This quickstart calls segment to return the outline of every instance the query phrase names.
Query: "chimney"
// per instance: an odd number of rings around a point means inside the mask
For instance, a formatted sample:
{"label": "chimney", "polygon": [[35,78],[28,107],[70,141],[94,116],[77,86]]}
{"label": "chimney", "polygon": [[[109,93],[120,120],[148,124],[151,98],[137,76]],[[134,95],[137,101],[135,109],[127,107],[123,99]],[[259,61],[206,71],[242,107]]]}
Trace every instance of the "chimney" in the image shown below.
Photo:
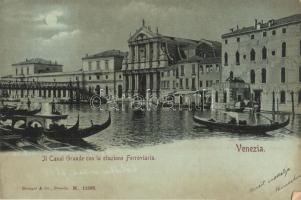
{"label": "chimney", "polygon": [[257,27],[257,23],[258,23],[256,18],[255,21],[255,29]]}
{"label": "chimney", "polygon": [[239,27],[237,24],[237,29],[238,31]]}
{"label": "chimney", "polygon": [[235,29],[231,28],[230,31],[233,32],[233,30]]}

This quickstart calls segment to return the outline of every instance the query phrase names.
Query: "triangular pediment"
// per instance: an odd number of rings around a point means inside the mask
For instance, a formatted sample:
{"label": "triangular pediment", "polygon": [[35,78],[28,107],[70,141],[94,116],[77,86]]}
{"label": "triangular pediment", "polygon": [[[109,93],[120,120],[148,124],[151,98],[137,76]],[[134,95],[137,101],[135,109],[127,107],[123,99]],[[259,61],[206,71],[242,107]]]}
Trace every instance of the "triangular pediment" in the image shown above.
{"label": "triangular pediment", "polygon": [[159,35],[153,32],[148,28],[144,26],[140,27],[128,40],[129,41],[134,41],[138,39],[142,39],[153,38],[158,36]]}

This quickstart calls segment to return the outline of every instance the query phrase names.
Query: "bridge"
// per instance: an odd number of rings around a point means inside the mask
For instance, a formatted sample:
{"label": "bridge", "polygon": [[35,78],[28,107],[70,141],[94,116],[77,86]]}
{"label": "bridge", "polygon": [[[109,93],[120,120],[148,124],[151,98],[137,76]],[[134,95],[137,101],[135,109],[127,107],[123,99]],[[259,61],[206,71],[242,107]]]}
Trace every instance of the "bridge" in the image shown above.
{"label": "bridge", "polygon": [[79,102],[83,100],[87,100],[94,94],[92,91],[88,91],[79,81],[74,82],[68,81],[70,82],[51,82],[29,81],[18,81],[4,80],[0,80],[0,96],[9,98],[13,99],[28,98],[57,98],[62,101]]}

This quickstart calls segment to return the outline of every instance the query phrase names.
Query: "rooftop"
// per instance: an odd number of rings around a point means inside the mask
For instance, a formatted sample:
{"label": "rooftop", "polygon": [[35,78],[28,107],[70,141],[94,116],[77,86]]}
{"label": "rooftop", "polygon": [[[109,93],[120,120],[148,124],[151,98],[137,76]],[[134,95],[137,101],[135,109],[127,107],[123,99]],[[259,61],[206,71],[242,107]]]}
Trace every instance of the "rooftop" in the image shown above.
{"label": "rooftop", "polygon": [[272,29],[281,26],[286,25],[292,23],[301,22],[301,14],[297,14],[286,17],[277,19],[272,19],[266,22],[260,21],[258,23],[256,19],[255,22],[254,26],[251,26],[234,29],[231,29],[231,32],[227,33],[222,35],[222,38],[232,37],[233,36],[240,35],[252,32],[260,31],[264,29]]}
{"label": "rooftop", "polygon": [[119,50],[112,49],[114,50],[109,50],[105,51],[92,55],[88,55],[88,54],[84,57],[82,58],[83,60],[88,59],[101,58],[116,57],[123,57],[127,54],[126,53]]}
{"label": "rooftop", "polygon": [[24,61],[18,63],[12,64],[12,66],[19,65],[35,64],[49,65],[62,66],[55,61],[55,62],[50,61],[52,60],[47,60],[40,58],[30,58],[32,59],[27,59]]}

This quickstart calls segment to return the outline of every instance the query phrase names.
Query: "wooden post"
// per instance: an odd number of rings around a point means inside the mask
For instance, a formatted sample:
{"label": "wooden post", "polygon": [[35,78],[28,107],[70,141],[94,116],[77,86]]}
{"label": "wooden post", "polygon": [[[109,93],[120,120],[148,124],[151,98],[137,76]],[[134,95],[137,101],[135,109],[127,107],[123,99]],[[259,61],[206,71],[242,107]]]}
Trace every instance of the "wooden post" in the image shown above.
{"label": "wooden post", "polygon": [[292,108],[292,114],[294,115],[295,114],[294,105],[294,93],[292,90],[291,94]]}

